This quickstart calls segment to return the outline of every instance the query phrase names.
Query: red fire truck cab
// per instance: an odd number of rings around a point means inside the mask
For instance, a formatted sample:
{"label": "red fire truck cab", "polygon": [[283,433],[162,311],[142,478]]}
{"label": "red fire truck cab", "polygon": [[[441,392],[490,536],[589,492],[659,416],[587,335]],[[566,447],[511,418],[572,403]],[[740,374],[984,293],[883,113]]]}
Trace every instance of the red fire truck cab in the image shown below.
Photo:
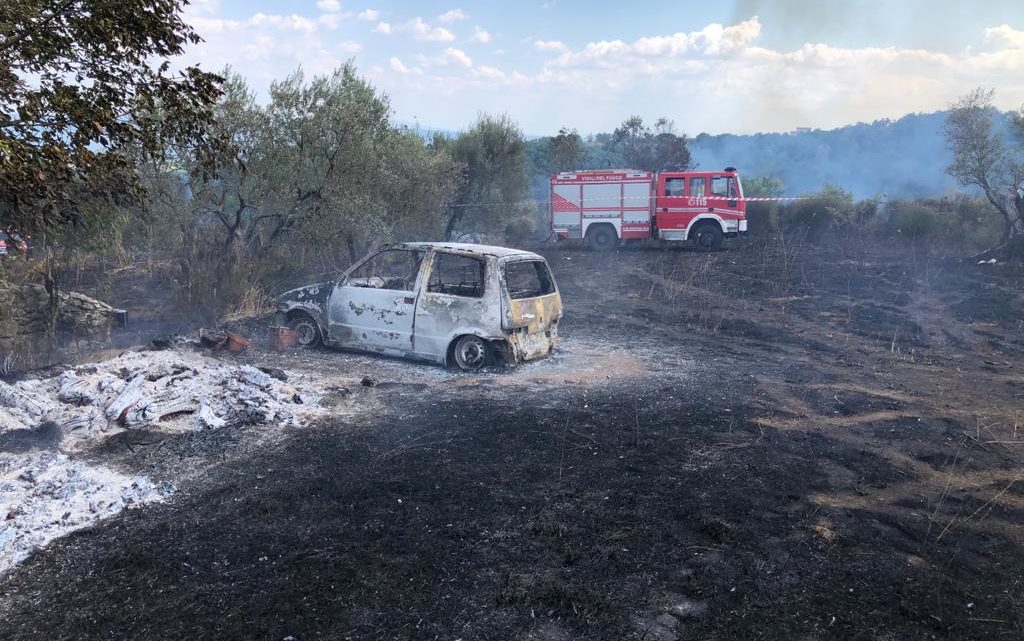
{"label": "red fire truck cab", "polygon": [[622,240],[653,238],[666,241],[692,241],[701,249],[709,250],[717,248],[725,237],[733,237],[747,231],[746,206],[740,180],[735,168],[729,167],[722,171],[654,172],[624,169],[563,172],[552,176],[550,182],[551,222],[553,232],[558,239],[583,239],[590,248],[600,250],[614,249]]}

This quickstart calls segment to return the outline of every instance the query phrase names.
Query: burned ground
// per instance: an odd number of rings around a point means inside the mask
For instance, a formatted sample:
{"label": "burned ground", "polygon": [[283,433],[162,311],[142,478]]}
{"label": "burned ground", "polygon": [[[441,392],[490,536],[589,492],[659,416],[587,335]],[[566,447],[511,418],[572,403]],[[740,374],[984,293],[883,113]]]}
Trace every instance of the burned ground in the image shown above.
{"label": "burned ground", "polygon": [[464,377],[431,367],[328,351],[275,355],[256,349],[241,358],[271,366],[316,369],[339,379],[333,401],[344,414],[269,438],[248,428],[152,440],[144,433],[117,434],[90,454],[127,470],[176,479],[178,495],[53,542],[0,581],[0,612],[8,638],[213,638],[584,639],[1016,639],[1024,635],[1024,429],[1020,314],[1024,273],[1002,265],[968,266],[877,250],[788,248],[750,245],[710,255],[673,251],[622,251],[611,256],[561,250],[548,253],[565,300],[564,345],[553,358],[511,371]]}

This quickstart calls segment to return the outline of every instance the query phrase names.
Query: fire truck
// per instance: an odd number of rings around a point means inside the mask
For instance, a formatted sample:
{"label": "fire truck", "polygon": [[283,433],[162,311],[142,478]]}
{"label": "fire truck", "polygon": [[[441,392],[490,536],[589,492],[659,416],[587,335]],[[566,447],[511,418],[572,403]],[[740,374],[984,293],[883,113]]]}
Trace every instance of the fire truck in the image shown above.
{"label": "fire truck", "polygon": [[728,167],[721,171],[654,172],[625,169],[615,169],[563,172],[550,176],[550,211],[552,231],[558,239],[583,239],[588,248],[603,251],[614,249],[622,240],[655,238],[664,241],[691,241],[702,250],[718,249],[725,237],[734,237],[747,231],[746,206],[739,176],[735,168]]}

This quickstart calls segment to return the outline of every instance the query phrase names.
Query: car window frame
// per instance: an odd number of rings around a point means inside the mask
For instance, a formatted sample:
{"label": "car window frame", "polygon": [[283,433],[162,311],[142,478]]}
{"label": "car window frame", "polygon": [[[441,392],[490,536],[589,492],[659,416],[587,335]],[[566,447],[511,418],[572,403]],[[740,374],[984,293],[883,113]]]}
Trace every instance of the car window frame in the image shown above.
{"label": "car window frame", "polygon": [[[432,295],[447,296],[472,300],[479,300],[484,298],[487,294],[489,290],[488,283],[488,262],[485,257],[466,254],[454,251],[435,250],[430,261],[430,269],[424,277],[424,281],[421,286],[423,293]],[[480,294],[476,296],[472,296],[445,292],[436,292],[430,291],[430,282],[439,259],[442,255],[448,255],[471,260],[480,263],[481,271],[481,287]]]}
{"label": "car window frame", "polygon": [[[532,298],[540,298],[558,293],[558,286],[549,263],[542,257],[532,257],[506,261],[501,264],[500,269],[500,277],[502,282],[502,286],[511,301],[515,301],[524,300]],[[550,286],[550,291],[532,296],[514,297],[512,288],[509,285],[507,271],[510,266],[524,263],[538,263],[542,265],[546,273],[546,278]]]}
{"label": "car window frame", "polygon": [[[420,290],[423,273],[423,267],[429,252],[423,249],[417,248],[395,247],[385,247],[368,255],[353,265],[337,280],[336,287],[350,287],[369,290],[414,293]],[[354,274],[364,266],[378,256],[390,251],[398,251],[415,253],[422,252],[423,256],[419,260],[416,276],[411,289],[398,289],[367,287],[351,284],[350,282]]]}

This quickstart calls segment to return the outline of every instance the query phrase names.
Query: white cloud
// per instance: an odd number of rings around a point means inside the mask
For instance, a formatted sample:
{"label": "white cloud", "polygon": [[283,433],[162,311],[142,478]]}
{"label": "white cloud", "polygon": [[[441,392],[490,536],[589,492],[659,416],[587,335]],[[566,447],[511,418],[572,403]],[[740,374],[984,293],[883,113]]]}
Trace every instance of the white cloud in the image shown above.
{"label": "white cloud", "polygon": [[756,129],[788,129],[811,122],[816,126],[838,126],[846,123],[944,108],[952,99],[976,86],[997,86],[1010,105],[1024,98],[1024,82],[1007,82],[1005,78],[1024,77],[1024,32],[1004,25],[987,29],[982,34],[991,51],[956,55],[922,49],[891,47],[846,48],[811,42],[790,51],[774,50],[756,45],[763,27],[757,17],[731,25],[711,24],[697,31],[643,37],[633,41],[609,40],[591,42],[573,51],[556,41],[534,41],[534,48],[555,54],[531,80],[538,83],[570,85],[588,91],[600,88],[608,102],[644,95],[684,99],[693,95],[728,96],[728,100],[712,100],[686,108],[707,120],[697,130],[742,131]]}
{"label": "white cloud", "polygon": [[438,125],[453,125],[451,118],[471,118],[475,110],[505,110],[529,130],[544,131],[554,122],[570,122],[582,130],[608,130],[626,114],[638,112],[648,120],[667,114],[691,132],[790,130],[797,126],[835,127],[854,122],[940,109],[975,86],[998,86],[1000,104],[1010,107],[1024,102],[1024,32],[1003,24],[977,33],[977,41],[986,45],[985,52],[969,49],[957,55],[916,48],[884,47],[851,48],[811,42],[787,51],[760,46],[762,26],[757,17],[730,25],[712,24],[690,32],[655,34],[633,40],[603,40],[572,48],[558,41],[528,40],[524,43],[550,56],[540,69],[526,76],[505,65],[460,65],[449,55],[446,68],[440,57],[421,59],[425,75],[390,91],[400,113],[405,91],[421,118],[427,117],[422,106],[424,94],[457,98],[457,102],[441,101],[446,105],[466,105],[465,109],[437,111]]}
{"label": "white cloud", "polygon": [[[486,60],[467,43],[494,41],[480,26],[459,39],[468,46],[456,49],[454,34],[439,23],[418,17],[400,22],[380,21],[381,13],[370,8],[350,15],[343,0],[336,11],[289,14],[258,13],[235,19],[225,18],[220,0],[193,0],[183,14],[205,41],[188,47],[181,61],[215,71],[230,63],[260,92],[301,65],[309,75],[328,73],[356,53],[361,53],[361,68],[391,97],[399,114],[404,106],[436,126],[457,126],[480,110],[510,112],[527,130],[542,133],[554,122],[570,123],[583,131],[606,130],[634,111],[649,119],[668,114],[689,132],[783,130],[805,125],[823,127],[944,108],[958,96],[978,86],[997,86],[999,108],[1012,108],[1024,102],[1024,31],[1004,24],[975,32],[971,47],[955,53],[900,47],[845,47],[819,42],[780,50],[759,44],[767,27],[755,17],[729,25],[713,24],[684,33],[652,33],[636,39],[600,40],[572,47],[555,40],[518,39],[521,34],[505,34],[516,45]],[[418,41],[448,43],[417,57],[388,46],[395,44],[368,37],[365,58],[360,42],[339,39],[334,28],[351,19],[366,20],[375,32]],[[531,50],[543,53],[545,62],[525,75],[515,67]],[[429,100],[441,96],[458,100]]]}
{"label": "white cloud", "polygon": [[449,47],[445,51],[443,55],[444,59],[450,63],[460,65],[464,67],[469,68],[473,66],[471,58],[462,51],[458,49]]}
{"label": "white cloud", "polygon": [[422,74],[422,69],[415,67],[408,67],[402,63],[400,59],[396,57],[391,57],[389,60],[389,65],[391,70],[399,74],[407,75],[409,74],[418,75]]}
{"label": "white cloud", "polygon": [[[667,36],[643,37],[630,44],[619,40],[591,42],[579,51],[562,55],[557,63],[567,66],[588,65],[620,66],[625,58],[646,58],[656,61],[674,58],[707,56],[711,57],[726,56],[743,52],[759,36],[761,27],[757,16],[726,28],[716,22],[699,31],[684,33],[680,32]],[[535,46],[558,52],[557,43],[538,41]]]}
{"label": "white cloud", "polygon": [[317,8],[325,12],[336,12],[340,11],[341,7],[339,0],[318,0],[316,4]]}
{"label": "white cloud", "polygon": [[473,62],[471,58],[462,51],[456,48],[447,47],[441,55],[432,58],[430,57],[420,56],[419,58],[422,63],[429,66],[453,66],[467,68],[473,67]]}
{"label": "white cloud", "polygon": [[487,31],[478,26],[475,26],[473,35],[469,39],[471,42],[488,43],[492,41],[492,35]]}
{"label": "white cloud", "polygon": [[474,74],[478,77],[493,80],[503,80],[508,77],[506,73],[499,69],[489,66],[481,65],[475,69]]}
{"label": "white cloud", "polygon": [[986,42],[1002,46],[1008,49],[1024,49],[1024,31],[1014,29],[1004,24],[997,27],[985,29],[984,36]]}
{"label": "white cloud", "polygon": [[207,10],[212,3],[202,3],[202,14],[186,13],[185,17],[205,41],[188,47],[180,62],[184,64],[199,64],[206,70],[219,70],[229,65],[242,74],[257,92],[264,92],[272,81],[283,78],[301,65],[309,75],[330,73],[362,48],[360,44],[350,40],[344,41],[328,36],[331,25],[324,17],[336,16],[340,17],[344,14],[324,14],[315,20],[304,16],[257,13],[242,19],[225,19]]}
{"label": "white cloud", "polygon": [[438,16],[438,21],[444,24],[449,24],[453,22],[466,19],[468,16],[460,9],[452,9]]}
{"label": "white cloud", "polygon": [[338,28],[342,20],[343,16],[341,13],[326,13],[320,15],[317,19],[317,23],[322,26],[329,29],[334,29]]}
{"label": "white cloud", "polygon": [[563,43],[559,41],[548,41],[538,40],[534,42],[534,47],[539,50],[543,51],[564,52],[568,50],[568,47]]}
{"label": "white cloud", "polygon": [[294,14],[290,15],[281,15],[257,13],[242,21],[194,16],[190,17],[190,22],[200,34],[234,32],[255,29],[262,29],[312,33],[318,30],[316,23],[308,18]]}
{"label": "white cloud", "polygon": [[418,63],[424,67],[444,67],[456,69],[471,69],[474,64],[472,59],[464,52],[456,48],[448,47],[440,54],[436,56],[431,56],[420,54],[416,56]]}
{"label": "white cloud", "polygon": [[442,27],[434,27],[425,21],[420,17],[416,17],[403,23],[394,25],[384,22],[380,22],[375,29],[377,32],[386,34],[395,33],[405,33],[409,34],[416,40],[424,41],[447,42],[453,41],[456,37],[450,31]]}

